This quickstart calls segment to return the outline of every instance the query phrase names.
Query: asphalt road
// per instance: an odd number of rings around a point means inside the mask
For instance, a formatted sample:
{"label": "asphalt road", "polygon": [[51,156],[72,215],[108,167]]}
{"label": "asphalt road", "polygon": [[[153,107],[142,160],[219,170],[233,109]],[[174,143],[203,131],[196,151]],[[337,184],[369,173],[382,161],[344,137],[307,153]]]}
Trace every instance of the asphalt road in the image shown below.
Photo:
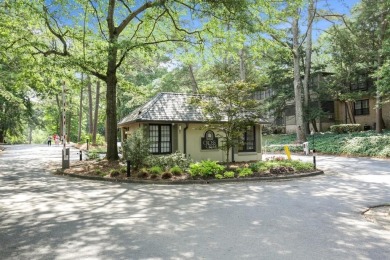
{"label": "asphalt road", "polygon": [[[375,223],[369,222],[360,214],[369,206],[390,203],[390,161],[386,160],[321,156],[317,158],[319,168],[325,170],[326,175],[276,182],[252,182],[205,185],[157,185],[125,184],[94,181],[51,175],[49,165],[60,165],[61,147],[31,146],[8,146],[6,151],[0,153],[0,259],[390,259],[390,231]],[[72,150],[72,159],[77,161],[78,155]],[[310,161],[312,157],[301,157]]]}

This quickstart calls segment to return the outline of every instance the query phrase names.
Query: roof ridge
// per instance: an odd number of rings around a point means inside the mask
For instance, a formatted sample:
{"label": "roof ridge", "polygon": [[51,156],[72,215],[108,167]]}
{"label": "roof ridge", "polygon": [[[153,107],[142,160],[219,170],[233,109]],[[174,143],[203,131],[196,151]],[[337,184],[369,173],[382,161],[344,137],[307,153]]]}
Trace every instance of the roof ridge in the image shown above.
{"label": "roof ridge", "polygon": [[181,95],[198,95],[200,94],[191,93],[177,92],[161,92],[158,94],[166,94]]}
{"label": "roof ridge", "polygon": [[157,95],[147,102],[144,106],[140,107],[139,116],[142,117],[145,113],[149,111],[149,109],[153,107],[153,105],[157,102],[160,97],[161,95],[162,97],[162,93],[158,93]]}

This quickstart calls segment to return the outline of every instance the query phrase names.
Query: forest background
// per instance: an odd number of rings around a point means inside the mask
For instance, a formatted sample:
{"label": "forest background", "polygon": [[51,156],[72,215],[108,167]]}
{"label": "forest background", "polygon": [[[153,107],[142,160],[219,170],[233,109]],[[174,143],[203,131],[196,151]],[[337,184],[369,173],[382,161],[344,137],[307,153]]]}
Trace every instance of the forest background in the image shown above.
{"label": "forest background", "polygon": [[[390,5],[389,1],[305,0],[268,1],[264,0],[193,0],[189,1],[181,0],[108,0],[104,1],[86,0],[65,1],[61,0],[1,0],[0,8],[0,143],[6,139],[10,143],[44,143],[48,135],[62,134],[62,88],[66,87],[66,110],[68,141],[84,143],[87,138],[95,144],[107,142],[107,159],[118,160],[117,142],[118,138],[117,121],[160,92],[206,93],[209,88],[222,88],[237,82],[245,82],[261,91],[270,89],[274,93],[264,104],[265,117],[270,110],[276,118],[285,110],[287,100],[295,100],[296,123],[305,127],[297,128],[296,139],[300,142],[305,141],[309,124],[325,112],[320,109],[309,109],[312,96],[324,100],[330,97],[350,103],[359,98],[362,93],[345,91],[364,75],[373,83],[372,94],[377,100],[377,132],[382,132],[381,106],[389,100],[390,72],[390,41],[389,32]],[[319,70],[332,73],[325,83],[308,92],[311,75]],[[217,75],[226,75],[223,80]]]}

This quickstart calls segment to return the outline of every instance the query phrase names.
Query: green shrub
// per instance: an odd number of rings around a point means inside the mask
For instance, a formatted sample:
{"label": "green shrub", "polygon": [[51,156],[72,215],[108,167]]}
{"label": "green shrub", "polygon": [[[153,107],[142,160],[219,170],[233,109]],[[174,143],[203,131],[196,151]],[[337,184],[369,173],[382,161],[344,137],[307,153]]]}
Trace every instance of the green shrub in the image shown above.
{"label": "green shrub", "polygon": [[360,124],[342,124],[338,125],[334,125],[330,127],[330,130],[334,133],[340,134],[343,133],[347,133],[358,132],[362,130],[362,128]]}
{"label": "green shrub", "polygon": [[294,169],[290,167],[283,166],[279,166],[277,167],[271,168],[270,171],[271,174],[285,174],[294,172]]}
{"label": "green shrub", "polygon": [[263,135],[280,134],[285,133],[285,128],[284,126],[274,125],[264,125],[262,129],[262,133]]}
{"label": "green shrub", "polygon": [[[92,134],[88,134],[84,133],[81,136],[81,143],[86,143],[88,138],[89,144],[90,145],[92,145]],[[96,134],[96,145],[98,145],[100,146],[105,144],[105,137],[99,134]]]}
{"label": "green shrub", "polygon": [[224,166],[220,165],[215,161],[205,160],[207,161],[203,161],[196,163],[190,164],[189,169],[190,174],[193,178],[198,176],[203,177],[211,177],[216,175],[217,174],[221,174],[225,168]]}
{"label": "green shrub", "polygon": [[180,167],[176,165],[177,166],[172,167],[170,170],[171,173],[176,176],[180,176],[183,172],[183,171]]}
{"label": "green shrub", "polygon": [[157,179],[159,176],[160,175],[154,173],[150,175],[150,178],[153,179]]}
{"label": "green shrub", "polygon": [[145,162],[149,167],[154,166],[158,166],[162,168],[163,169],[167,169],[172,168],[176,166],[180,167],[182,169],[187,169],[192,162],[189,158],[188,160],[185,155],[181,153],[177,152],[172,154],[159,156],[154,155],[150,155],[146,160]]}
{"label": "green shrub", "polygon": [[96,170],[95,171],[96,176],[97,175],[103,176],[107,175],[103,172],[101,171],[103,170],[98,169]]}
{"label": "green shrub", "polygon": [[238,176],[241,177],[246,177],[251,176],[253,175],[253,171],[249,168],[240,168],[236,171],[238,172]]}
{"label": "green shrub", "polygon": [[309,171],[314,169],[314,167],[313,163],[298,161],[291,161],[291,166],[295,171],[300,172]]}
{"label": "green shrub", "polygon": [[120,172],[117,170],[111,170],[109,174],[110,177],[112,178],[119,177],[120,176]]}
{"label": "green shrub", "polygon": [[127,167],[121,167],[120,170],[121,173],[127,173]]}
{"label": "green shrub", "polygon": [[259,172],[259,169],[260,167],[258,163],[251,163],[249,166],[249,167],[252,171],[253,172]]}
{"label": "green shrub", "polygon": [[87,154],[88,160],[94,160],[99,158],[99,153],[98,153],[95,151],[87,151]]}
{"label": "green shrub", "polygon": [[224,175],[220,174],[216,174],[215,177],[217,179],[223,179],[224,177]]}
{"label": "green shrub", "polygon": [[154,166],[149,169],[149,173],[159,175],[163,172],[161,168],[162,167],[156,166]]}
{"label": "green shrub", "polygon": [[[315,150],[320,153],[331,154],[340,154],[360,156],[390,157],[389,149],[390,143],[390,132],[386,131],[382,134],[378,134],[373,131],[367,131],[363,132],[356,132],[341,134],[337,134],[329,132],[323,133],[317,133],[313,136],[307,136],[309,143],[310,149],[313,149],[313,140]],[[283,147],[281,144],[293,143],[296,138],[296,135],[272,135],[268,136],[264,136],[265,143],[270,144],[278,144],[278,146],[264,146],[264,149],[268,152],[276,151],[283,152]],[[296,151],[301,153],[304,151],[299,145]],[[293,152],[293,146],[290,146],[290,150]]]}
{"label": "green shrub", "polygon": [[235,177],[235,173],[232,171],[226,171],[225,173],[224,171],[223,177],[226,178],[234,178]]}
{"label": "green shrub", "polygon": [[171,176],[173,176],[171,172],[164,172],[161,176],[162,179],[169,179],[173,177]]}
{"label": "green shrub", "polygon": [[143,128],[139,128],[128,137],[122,144],[124,159],[126,160],[130,160],[131,164],[134,168],[134,169],[138,169],[144,165],[146,160],[150,154],[149,147],[149,141],[144,135]]}
{"label": "green shrub", "polygon": [[149,174],[144,168],[142,169],[137,173],[137,177],[140,178],[145,179],[149,177]]}

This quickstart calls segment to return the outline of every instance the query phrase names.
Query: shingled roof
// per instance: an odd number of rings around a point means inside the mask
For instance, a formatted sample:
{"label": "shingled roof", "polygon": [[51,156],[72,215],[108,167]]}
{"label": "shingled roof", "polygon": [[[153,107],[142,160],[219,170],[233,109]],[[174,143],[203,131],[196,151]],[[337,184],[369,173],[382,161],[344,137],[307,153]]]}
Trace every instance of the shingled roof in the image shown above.
{"label": "shingled roof", "polygon": [[154,98],[125,117],[119,122],[119,126],[132,122],[154,121],[173,122],[203,122],[204,119],[201,108],[190,104],[191,98],[195,96],[194,94],[176,93],[160,93]]}
{"label": "shingled roof", "polygon": [[[118,124],[118,126],[122,126],[134,122],[146,122],[150,121],[167,122],[204,122],[206,121],[202,113],[202,109],[194,105],[190,104],[191,98],[195,97],[200,95],[180,93],[170,93],[164,92],[160,93],[151,100],[142,106],[136,109],[128,115],[121,120]],[[265,121],[261,120],[261,123],[268,123]]]}

